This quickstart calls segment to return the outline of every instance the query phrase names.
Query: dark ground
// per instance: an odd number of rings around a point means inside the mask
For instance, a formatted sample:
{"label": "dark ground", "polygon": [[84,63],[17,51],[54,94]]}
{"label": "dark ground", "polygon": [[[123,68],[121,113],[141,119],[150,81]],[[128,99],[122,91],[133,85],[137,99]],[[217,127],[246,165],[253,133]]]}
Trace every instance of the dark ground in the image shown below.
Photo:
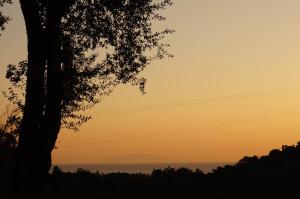
{"label": "dark ground", "polygon": [[70,198],[75,199],[79,198],[120,199],[187,199],[192,198],[217,199],[248,199],[265,198],[263,199],[280,198],[284,199],[293,198],[300,198],[300,143],[296,146],[283,146],[281,150],[272,150],[267,156],[259,157],[244,157],[235,165],[216,169],[211,173],[205,174],[198,170],[194,171],[184,168],[179,169],[167,168],[163,170],[154,170],[151,175],[118,173],[109,174],[93,173],[80,169],[74,173],[63,172],[57,167],[54,168],[50,178],[50,185],[52,198]]}

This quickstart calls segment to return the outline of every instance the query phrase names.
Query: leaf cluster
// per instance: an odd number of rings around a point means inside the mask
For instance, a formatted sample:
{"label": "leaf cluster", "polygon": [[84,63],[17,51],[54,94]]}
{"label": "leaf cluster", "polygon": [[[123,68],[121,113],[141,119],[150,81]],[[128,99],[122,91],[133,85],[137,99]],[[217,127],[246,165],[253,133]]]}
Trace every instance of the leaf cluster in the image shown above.
{"label": "leaf cluster", "polygon": [[7,149],[15,149],[17,145],[17,141],[19,133],[19,126],[21,119],[20,114],[20,110],[16,107],[10,106],[8,106],[1,112],[0,117],[0,150]]}
{"label": "leaf cluster", "polygon": [[[3,31],[5,29],[5,25],[10,19],[9,17],[5,15],[0,11],[0,31]],[[0,8],[4,6],[6,4],[10,4],[13,2],[10,0],[0,0]],[[0,35],[1,37],[1,32]]]}
{"label": "leaf cluster", "polygon": [[[101,101],[102,97],[110,94],[115,86],[128,83],[139,86],[140,90],[144,93],[146,79],[138,76],[152,60],[173,56],[165,50],[169,45],[162,42],[166,35],[173,33],[174,31],[170,29],[166,29],[159,32],[153,30],[153,22],[165,20],[165,17],[160,14],[160,11],[172,5],[171,0],[162,0],[159,2],[152,0],[77,0],[67,11],[61,21],[61,60],[63,79],[63,90],[62,113],[64,127],[78,131],[78,126],[91,119],[91,115],[87,115],[83,112]],[[14,88],[10,88],[6,95],[8,99],[12,101],[20,107],[22,107],[22,102],[25,94],[24,91],[26,79],[27,61],[25,60],[16,65],[9,65],[6,76],[12,84]],[[47,4],[40,0],[40,18],[43,23],[47,23],[45,11]],[[14,90],[17,88],[23,91],[20,97]]]}

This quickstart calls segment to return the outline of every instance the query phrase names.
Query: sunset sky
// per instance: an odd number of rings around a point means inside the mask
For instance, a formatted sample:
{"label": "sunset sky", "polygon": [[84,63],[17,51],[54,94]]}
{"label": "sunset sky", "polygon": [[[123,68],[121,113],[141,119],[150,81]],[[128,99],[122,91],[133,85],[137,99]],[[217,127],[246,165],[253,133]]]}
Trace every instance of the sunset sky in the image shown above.
{"label": "sunset sky", "polygon": [[[153,62],[141,75],[147,78],[146,94],[142,95],[137,88],[130,85],[118,86],[110,96],[104,98],[100,104],[90,111],[94,119],[86,123],[77,134],[62,128],[53,157],[54,164],[71,163],[116,163],[179,162],[228,162],[237,161],[245,155],[262,155],[274,148],[278,148],[284,144],[296,144],[300,138],[300,0],[173,0],[175,4],[164,12],[168,19],[155,27],[166,27],[175,29],[176,33],[168,37],[166,41],[171,44],[170,51],[175,58]],[[13,18],[0,38],[0,90],[5,90],[9,84],[5,79],[6,65],[26,59],[26,39],[24,23],[18,3],[3,10]],[[0,96],[1,109],[8,103]]]}

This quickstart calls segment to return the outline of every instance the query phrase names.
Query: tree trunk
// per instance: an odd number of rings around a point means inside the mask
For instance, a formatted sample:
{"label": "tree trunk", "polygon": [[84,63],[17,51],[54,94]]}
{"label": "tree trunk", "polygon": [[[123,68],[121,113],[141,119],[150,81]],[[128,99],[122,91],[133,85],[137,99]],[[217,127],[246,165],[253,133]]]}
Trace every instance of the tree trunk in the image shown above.
{"label": "tree trunk", "polygon": [[[36,164],[41,159],[45,158],[39,149],[40,142],[39,141],[39,125],[43,114],[44,90],[44,77],[46,61],[46,54],[43,45],[44,32],[41,25],[41,21],[39,20],[38,7],[35,1],[31,0],[20,0],[22,10],[25,21],[27,33],[28,47],[28,65],[27,78],[26,91],[25,104],[19,139],[18,150],[17,148],[13,187],[12,198],[16,199],[27,198],[38,198],[34,196],[36,192],[35,186],[42,177],[41,173],[44,173],[43,169]],[[41,189],[41,187],[36,187],[37,189]]]}
{"label": "tree trunk", "polygon": [[60,14],[56,12],[58,6],[57,0],[53,0],[49,5],[48,10],[47,37],[47,79],[47,90],[46,107],[45,111],[44,120],[41,127],[43,133],[45,133],[46,138],[48,141],[48,150],[51,152],[53,149],[61,126],[62,94],[63,84],[61,63],[62,63],[61,56],[61,38],[62,34],[61,25],[61,18]]}
{"label": "tree trunk", "polygon": [[21,6],[26,24],[28,44],[28,66],[25,105],[21,126],[19,143],[16,158],[12,196],[13,199],[28,199],[47,198],[45,194],[46,184],[48,173],[51,166],[51,153],[55,145],[56,139],[60,129],[61,123],[62,80],[61,71],[61,62],[60,57],[61,39],[60,18],[55,11],[55,0],[50,1],[48,7],[47,28],[43,29],[41,23],[36,1],[32,0],[20,0]]}

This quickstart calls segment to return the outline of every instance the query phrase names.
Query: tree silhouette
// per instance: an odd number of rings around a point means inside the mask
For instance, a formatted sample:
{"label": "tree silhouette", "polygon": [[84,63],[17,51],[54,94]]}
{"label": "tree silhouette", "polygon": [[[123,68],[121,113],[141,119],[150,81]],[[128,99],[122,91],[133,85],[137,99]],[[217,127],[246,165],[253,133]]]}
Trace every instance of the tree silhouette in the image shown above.
{"label": "tree silhouette", "polygon": [[15,150],[17,146],[17,142],[19,131],[20,112],[19,109],[11,106],[7,106],[0,115],[0,153],[3,152],[8,152],[13,151]]}
{"label": "tree silhouette", "polygon": [[295,198],[299,197],[300,173],[299,169],[300,165],[300,142],[296,145],[292,146],[284,146],[280,149],[273,150],[267,155],[261,156],[245,157],[235,164],[219,167],[208,173],[204,173],[199,170],[192,170],[185,168],[169,168],[154,170],[150,175],[139,173],[134,174],[122,173],[94,173],[88,170],[78,169],[77,172],[64,172],[58,167],[53,168],[51,177],[51,182],[54,186],[53,195],[62,198],[70,198],[74,199],[87,198],[134,199],[183,199],[190,198],[229,199],[233,198],[237,199],[268,198]]}
{"label": "tree silhouette", "polygon": [[9,188],[12,182],[11,178],[13,169],[14,155],[17,145],[18,135],[19,129],[20,113],[19,109],[14,106],[7,105],[1,112],[0,115],[0,178],[1,176],[0,184],[1,190],[0,194],[0,198],[4,198],[4,199],[8,198],[9,192]]}
{"label": "tree silhouette", "polygon": [[[172,4],[171,0],[161,0],[160,2],[151,0],[19,0],[25,21],[28,45],[28,59],[23,61],[16,65],[9,65],[6,77],[11,81],[12,86],[5,95],[21,109],[23,114],[21,123],[17,153],[14,183],[13,198],[44,198],[40,195],[44,187],[44,183],[51,165],[51,153],[54,147],[59,131],[62,126],[76,130],[83,123],[90,119],[90,115],[86,115],[82,112],[92,107],[100,101],[102,97],[109,94],[116,85],[128,83],[139,86],[143,93],[146,80],[137,75],[153,60],[171,56],[165,49],[168,45],[161,42],[165,35],[174,32],[168,29],[158,32],[153,31],[152,24],[154,20],[160,21],[166,19],[158,13]],[[11,2],[8,0],[0,0],[1,4]],[[4,17],[4,23],[9,19]],[[21,88],[21,93],[15,91]]]}

